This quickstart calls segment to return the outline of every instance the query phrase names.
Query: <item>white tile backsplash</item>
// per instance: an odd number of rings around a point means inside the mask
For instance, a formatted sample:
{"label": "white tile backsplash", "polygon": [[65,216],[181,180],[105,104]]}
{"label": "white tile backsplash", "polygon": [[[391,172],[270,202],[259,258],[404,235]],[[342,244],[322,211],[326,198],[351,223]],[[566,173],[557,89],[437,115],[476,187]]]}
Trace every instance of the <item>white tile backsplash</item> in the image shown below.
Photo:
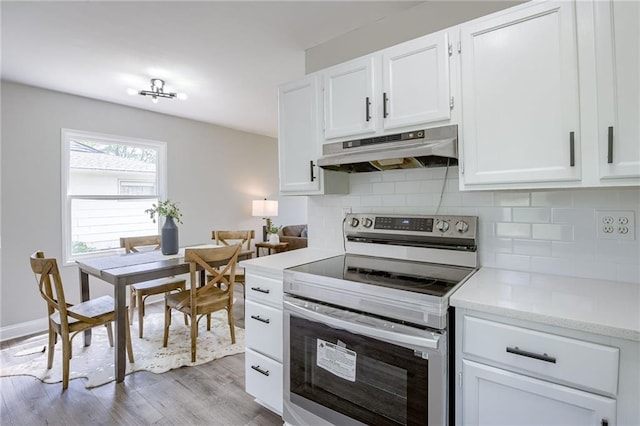
{"label": "white tile backsplash", "polygon": [[[458,167],[452,167],[448,174],[439,214],[454,214],[477,215],[479,219],[479,257],[481,266],[486,266],[554,274],[640,283],[640,244],[638,240],[628,241],[600,240],[596,238],[595,210],[634,210],[636,218],[640,217],[640,188],[610,188],[553,190],[459,192],[458,187]],[[350,208],[355,212],[435,215],[439,202],[445,175],[445,168],[434,168],[353,174],[349,176],[351,193],[343,196],[309,196],[309,246],[342,250],[342,227],[343,208]]]}

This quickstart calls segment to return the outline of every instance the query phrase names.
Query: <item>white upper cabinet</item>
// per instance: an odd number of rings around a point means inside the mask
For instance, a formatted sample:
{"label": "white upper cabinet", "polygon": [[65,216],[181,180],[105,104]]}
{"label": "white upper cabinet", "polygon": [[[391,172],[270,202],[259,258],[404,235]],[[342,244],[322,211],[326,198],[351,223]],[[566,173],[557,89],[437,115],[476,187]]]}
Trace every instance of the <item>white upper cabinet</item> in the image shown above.
{"label": "white upper cabinet", "polygon": [[441,32],[404,43],[385,50],[382,55],[382,66],[383,92],[382,96],[383,108],[382,116],[384,130],[449,119],[451,115],[450,104],[449,40],[448,34]]}
{"label": "white upper cabinet", "polygon": [[319,168],[316,163],[321,154],[321,141],[319,125],[320,116],[319,81],[318,75],[310,75],[298,81],[283,85],[279,89],[278,104],[279,110],[278,141],[280,192],[286,195],[312,195],[328,193],[346,193],[348,189],[348,178],[342,174],[338,174],[334,172],[326,172]]}
{"label": "white upper cabinet", "polygon": [[598,102],[598,128],[597,135],[600,178],[604,179],[615,178],[629,178],[640,177],[640,63],[640,3],[636,1],[601,1],[594,2]]}
{"label": "white upper cabinet", "polygon": [[445,32],[439,32],[415,39],[372,54],[322,71],[324,87],[323,89],[325,122],[324,133],[325,140],[358,135],[378,135],[391,129],[405,128],[410,131],[426,124],[440,121],[447,125],[451,117],[449,35]]}
{"label": "white upper cabinet", "polygon": [[461,133],[462,145],[461,186],[467,189],[478,184],[493,188],[508,188],[514,183],[579,181],[581,177],[581,155],[579,109],[579,91],[575,3],[567,1],[526,4],[460,25],[461,35],[462,129]]}
{"label": "white upper cabinet", "polygon": [[324,134],[327,139],[332,138],[377,132],[377,121],[374,116],[374,110],[377,104],[376,95],[374,88],[374,70],[375,58],[371,56],[333,67],[324,72],[324,97],[325,125]]}

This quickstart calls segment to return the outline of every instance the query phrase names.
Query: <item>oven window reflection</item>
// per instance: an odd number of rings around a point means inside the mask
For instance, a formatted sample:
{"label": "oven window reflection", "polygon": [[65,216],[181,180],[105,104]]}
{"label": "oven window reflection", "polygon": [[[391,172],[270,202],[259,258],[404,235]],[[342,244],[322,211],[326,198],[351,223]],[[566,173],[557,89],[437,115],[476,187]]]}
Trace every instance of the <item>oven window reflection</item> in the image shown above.
{"label": "oven window reflection", "polygon": [[[364,423],[380,425],[425,425],[427,419],[428,361],[415,356],[413,350],[330,327],[322,324],[292,316],[290,320],[290,388],[291,392],[316,403]],[[330,347],[327,352],[324,342]],[[336,345],[338,349],[334,350],[332,345]]]}

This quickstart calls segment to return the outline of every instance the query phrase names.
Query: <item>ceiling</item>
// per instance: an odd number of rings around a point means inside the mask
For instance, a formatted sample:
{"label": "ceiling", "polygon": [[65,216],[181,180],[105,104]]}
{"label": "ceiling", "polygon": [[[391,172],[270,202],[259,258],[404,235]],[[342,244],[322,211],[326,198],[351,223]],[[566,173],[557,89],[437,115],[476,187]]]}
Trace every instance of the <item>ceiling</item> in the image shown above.
{"label": "ceiling", "polygon": [[[365,25],[421,3],[398,1],[353,2],[267,1],[196,1],[145,1],[133,2],[111,1],[1,1],[2,79],[211,123],[273,137],[277,135],[277,86],[305,75],[305,50]],[[127,89],[150,90],[150,78],[160,78],[166,81],[165,91],[186,93],[187,100],[161,99],[155,105],[148,97],[127,94]]]}

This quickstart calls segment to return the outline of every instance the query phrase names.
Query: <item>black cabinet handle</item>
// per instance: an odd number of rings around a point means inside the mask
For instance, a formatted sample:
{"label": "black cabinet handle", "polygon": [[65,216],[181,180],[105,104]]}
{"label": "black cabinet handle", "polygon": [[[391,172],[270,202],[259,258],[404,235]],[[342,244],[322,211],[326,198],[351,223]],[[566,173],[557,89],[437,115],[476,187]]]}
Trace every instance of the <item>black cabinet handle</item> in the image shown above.
{"label": "black cabinet handle", "polygon": [[545,353],[543,354],[539,354],[527,351],[522,350],[517,347],[506,347],[506,352],[539,360],[556,364],[556,358],[552,357]]}
{"label": "black cabinet handle", "polygon": [[602,419],[601,422],[601,426],[608,426],[609,424],[607,419]]}
{"label": "black cabinet handle", "polygon": [[310,180],[313,181],[317,178],[314,175],[314,168],[315,164],[314,164],[313,160],[310,160]]}
{"label": "black cabinet handle", "polygon": [[270,319],[265,319],[255,315],[251,315],[251,318],[267,324],[271,323],[270,322]]}
{"label": "black cabinet handle", "polygon": [[268,289],[262,289],[259,287],[251,287],[251,291],[252,290],[266,294],[269,294],[270,292],[270,290]]}
{"label": "black cabinet handle", "polygon": [[387,118],[388,115],[387,104],[388,99],[387,94],[386,92],[383,92],[383,118]]}
{"label": "black cabinet handle", "polygon": [[370,98],[368,97],[365,98],[366,114],[366,121],[369,122],[371,118],[370,113]]}
{"label": "black cabinet handle", "polygon": [[259,365],[252,365],[251,368],[260,373],[266,376],[269,376],[270,374],[271,373],[267,370],[265,370],[261,369]]}
{"label": "black cabinet handle", "polygon": [[608,150],[607,163],[612,164],[613,162],[613,130],[614,130],[613,126],[609,126],[611,127],[608,127]]}
{"label": "black cabinet handle", "polygon": [[575,132],[570,132],[570,166],[573,167],[575,166]]}

